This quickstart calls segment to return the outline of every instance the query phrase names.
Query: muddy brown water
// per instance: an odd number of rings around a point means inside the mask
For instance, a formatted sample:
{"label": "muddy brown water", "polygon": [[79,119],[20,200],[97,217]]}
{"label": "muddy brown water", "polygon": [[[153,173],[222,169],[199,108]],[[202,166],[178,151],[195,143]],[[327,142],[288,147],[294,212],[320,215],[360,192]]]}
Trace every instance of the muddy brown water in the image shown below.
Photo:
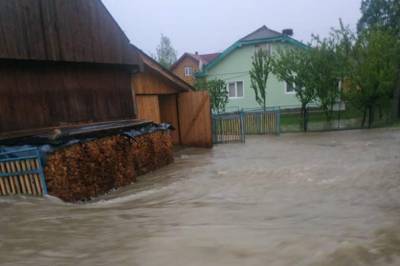
{"label": "muddy brown water", "polygon": [[140,178],[139,183],[88,204],[67,204],[53,198],[34,199],[24,198],[0,198],[0,265],[161,265],[165,266],[216,265],[327,265],[331,266],[352,265],[400,265],[400,131],[392,128],[367,131],[353,131],[301,134],[285,134],[280,137],[249,137],[246,144],[218,145],[213,150],[187,149],[177,152],[176,163],[165,168]]}

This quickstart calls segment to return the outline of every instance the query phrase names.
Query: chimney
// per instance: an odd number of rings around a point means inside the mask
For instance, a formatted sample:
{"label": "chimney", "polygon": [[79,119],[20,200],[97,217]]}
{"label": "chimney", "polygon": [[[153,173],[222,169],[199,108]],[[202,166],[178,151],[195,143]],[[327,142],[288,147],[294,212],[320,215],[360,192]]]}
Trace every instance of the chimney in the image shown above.
{"label": "chimney", "polygon": [[289,36],[293,36],[294,32],[293,29],[283,29],[282,32],[282,34]]}

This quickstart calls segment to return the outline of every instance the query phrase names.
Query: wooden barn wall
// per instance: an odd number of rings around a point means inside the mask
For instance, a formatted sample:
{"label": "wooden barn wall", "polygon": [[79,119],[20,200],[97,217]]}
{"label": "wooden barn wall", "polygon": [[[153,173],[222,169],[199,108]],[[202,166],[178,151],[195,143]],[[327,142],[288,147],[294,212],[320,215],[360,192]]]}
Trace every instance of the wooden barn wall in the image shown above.
{"label": "wooden barn wall", "polygon": [[157,95],[136,95],[137,110],[138,114],[137,115],[139,119],[149,120],[158,123],[162,122],[161,121],[160,113],[159,100]]}
{"label": "wooden barn wall", "polygon": [[9,62],[0,62],[0,134],[12,131],[36,129],[80,122],[98,122],[121,119],[135,118],[134,107],[130,85],[130,71],[119,67],[101,66],[90,64],[49,64]]}
{"label": "wooden barn wall", "polygon": [[177,95],[161,95],[160,97],[159,95],[159,100],[160,112],[161,122],[170,124],[176,129],[173,131],[171,131],[171,133],[173,144],[180,144],[180,135],[179,128],[180,130],[179,121],[178,110],[177,99]]}
{"label": "wooden barn wall", "polygon": [[197,92],[188,92],[179,94],[178,98],[179,118],[181,141],[183,145],[203,147],[212,147],[212,138],[210,98],[207,91],[201,91]]}
{"label": "wooden barn wall", "polygon": [[146,67],[144,72],[138,73],[132,76],[132,85],[137,95],[146,94],[150,95],[161,94],[175,94],[179,92],[176,85],[169,81],[158,73]]}
{"label": "wooden barn wall", "polygon": [[128,39],[100,0],[0,0],[0,59],[18,59],[51,61],[88,62],[137,65],[139,54],[130,46]]}

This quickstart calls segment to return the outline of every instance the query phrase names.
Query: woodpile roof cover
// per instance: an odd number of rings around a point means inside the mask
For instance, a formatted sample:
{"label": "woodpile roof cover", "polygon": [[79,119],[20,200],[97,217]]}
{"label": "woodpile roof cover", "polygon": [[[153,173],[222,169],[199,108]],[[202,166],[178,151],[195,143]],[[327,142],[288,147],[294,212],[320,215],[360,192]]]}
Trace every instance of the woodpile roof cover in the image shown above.
{"label": "woodpile roof cover", "polygon": [[51,61],[98,63],[125,65],[140,65],[140,60],[136,51],[130,47],[129,40],[100,0],[0,0],[0,59],[38,60]]}

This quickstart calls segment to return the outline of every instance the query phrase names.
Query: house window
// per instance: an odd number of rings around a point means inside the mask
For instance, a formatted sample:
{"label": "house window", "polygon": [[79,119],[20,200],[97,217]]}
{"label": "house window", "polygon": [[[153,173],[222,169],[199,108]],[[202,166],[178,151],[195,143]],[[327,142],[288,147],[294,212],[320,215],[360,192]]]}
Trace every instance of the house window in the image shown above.
{"label": "house window", "polygon": [[265,52],[269,55],[271,55],[272,51],[272,49],[271,44],[258,44],[255,46],[257,50],[261,50]]}
{"label": "house window", "polygon": [[296,93],[295,89],[295,85],[291,83],[285,82],[285,93],[288,94],[294,94]]}
{"label": "house window", "polygon": [[192,67],[185,67],[184,70],[184,75],[187,76],[192,76],[193,75],[193,71]]}
{"label": "house window", "polygon": [[236,81],[234,82],[229,82],[228,85],[228,90],[229,98],[243,98],[244,96],[244,85],[243,81]]}

